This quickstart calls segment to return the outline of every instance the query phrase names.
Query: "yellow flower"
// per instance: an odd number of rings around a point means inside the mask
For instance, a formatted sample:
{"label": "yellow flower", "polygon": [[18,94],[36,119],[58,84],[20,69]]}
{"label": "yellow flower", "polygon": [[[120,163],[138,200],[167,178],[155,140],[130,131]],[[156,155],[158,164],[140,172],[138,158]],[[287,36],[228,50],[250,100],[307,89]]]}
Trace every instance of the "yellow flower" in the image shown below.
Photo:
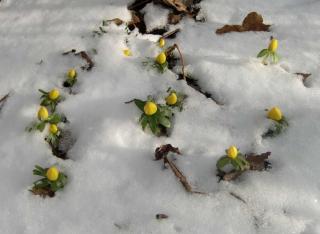
{"label": "yellow flower", "polygon": [[268,50],[272,52],[275,52],[277,50],[278,46],[278,40],[274,39],[272,39],[269,45]]}
{"label": "yellow flower", "polygon": [[68,78],[73,79],[75,79],[77,77],[77,73],[75,69],[70,69],[67,74]]}
{"label": "yellow flower", "polygon": [[227,156],[230,158],[235,159],[238,155],[238,151],[236,147],[237,146],[230,146],[227,151]]}
{"label": "yellow flower", "polygon": [[132,53],[130,49],[124,49],[123,52],[124,55],[128,57],[128,56],[132,56]]}
{"label": "yellow flower", "polygon": [[145,114],[150,116],[156,113],[157,111],[157,106],[154,102],[150,101],[148,101],[144,106],[144,112]]}
{"label": "yellow flower", "polygon": [[166,43],[164,38],[160,38],[159,41],[159,47],[162,48],[164,47]]}
{"label": "yellow flower", "polygon": [[59,99],[60,93],[58,89],[54,89],[50,91],[48,95],[49,99],[54,100],[56,100],[58,97]]}
{"label": "yellow flower", "polygon": [[165,98],[167,104],[170,105],[175,105],[177,102],[177,98],[178,100],[176,93],[172,92],[167,98],[166,96],[166,100]]}
{"label": "yellow flower", "polygon": [[280,109],[281,108],[275,107],[274,107],[270,110],[269,111],[267,115],[268,118],[276,121],[280,121],[282,118],[282,113]]}
{"label": "yellow flower", "polygon": [[59,171],[56,167],[52,166],[54,167],[51,167],[47,170],[46,175],[47,179],[51,181],[56,181],[58,179],[59,175]]}
{"label": "yellow flower", "polygon": [[49,114],[47,108],[43,106],[41,106],[38,111],[38,119],[42,121],[44,121],[48,119]]}
{"label": "yellow flower", "polygon": [[163,52],[161,52],[156,58],[156,62],[161,65],[165,63],[166,61],[166,54]]}
{"label": "yellow flower", "polygon": [[51,124],[49,128],[50,133],[55,134],[58,132],[58,128],[56,124]]}

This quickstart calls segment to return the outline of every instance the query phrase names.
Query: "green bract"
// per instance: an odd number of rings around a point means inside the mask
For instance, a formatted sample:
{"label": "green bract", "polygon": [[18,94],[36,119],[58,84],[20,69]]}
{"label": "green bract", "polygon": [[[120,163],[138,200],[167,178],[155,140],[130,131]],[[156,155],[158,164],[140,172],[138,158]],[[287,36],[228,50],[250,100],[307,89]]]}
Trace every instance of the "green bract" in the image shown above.
{"label": "green bract", "polygon": [[278,121],[274,120],[270,120],[274,123],[262,136],[263,138],[272,137],[278,136],[280,134],[284,131],[285,131],[289,124],[285,117],[282,117],[282,119]]}
{"label": "green bract", "polygon": [[154,59],[150,58],[148,58],[148,60],[141,63],[145,66],[147,66],[155,69],[159,71],[157,72],[164,73],[168,68],[168,62],[166,61],[165,63],[161,64],[157,63]]}
{"label": "green bract", "polygon": [[272,50],[266,49],[264,49],[260,51],[257,56],[258,58],[263,57],[263,64],[267,65],[268,64],[268,60],[271,60],[271,63],[275,64],[276,63],[277,63],[280,59],[279,55],[275,52],[270,51]]}
{"label": "green bract", "polygon": [[[139,120],[143,130],[148,126],[149,126],[153,134],[157,135],[158,136],[165,132],[167,129],[171,128],[171,119],[173,115],[172,111],[171,110],[168,106],[164,105],[157,104],[157,110],[155,114],[151,115],[146,115],[144,112],[144,107],[147,101],[141,101],[143,100],[135,99],[133,100],[137,107],[143,112]],[[152,101],[153,100],[148,100],[148,101]]]}
{"label": "green bract", "polygon": [[249,163],[241,153],[238,153],[237,157],[233,159],[227,156],[228,155],[223,156],[218,160],[216,165],[218,169],[218,170],[223,171],[223,170],[226,165],[230,165],[237,171],[241,171],[248,170],[250,167]]}

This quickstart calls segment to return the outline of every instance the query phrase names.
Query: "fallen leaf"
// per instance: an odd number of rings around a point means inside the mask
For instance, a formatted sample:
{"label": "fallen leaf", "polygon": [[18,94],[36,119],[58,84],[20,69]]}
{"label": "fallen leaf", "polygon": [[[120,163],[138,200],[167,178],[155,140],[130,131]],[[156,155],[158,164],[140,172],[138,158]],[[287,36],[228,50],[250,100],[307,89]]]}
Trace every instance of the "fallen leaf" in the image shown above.
{"label": "fallen leaf", "polygon": [[163,159],[166,155],[167,156],[169,152],[175,153],[181,155],[181,154],[178,148],[174,147],[170,144],[165,144],[167,145],[161,145],[160,147],[156,148],[155,153],[155,159],[156,161],[159,160]]}
{"label": "fallen leaf", "polygon": [[221,28],[216,30],[217,35],[218,34],[222,34],[232,32],[236,32],[255,31],[268,31],[270,26],[263,23],[263,19],[261,15],[256,12],[250,12],[245,18],[242,23],[242,25],[226,25]]}

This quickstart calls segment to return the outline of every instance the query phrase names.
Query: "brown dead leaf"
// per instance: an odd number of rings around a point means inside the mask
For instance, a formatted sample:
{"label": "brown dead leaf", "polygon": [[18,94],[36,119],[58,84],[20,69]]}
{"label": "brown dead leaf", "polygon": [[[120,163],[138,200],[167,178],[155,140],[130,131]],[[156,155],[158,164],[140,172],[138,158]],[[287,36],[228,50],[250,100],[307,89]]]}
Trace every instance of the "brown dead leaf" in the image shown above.
{"label": "brown dead leaf", "polygon": [[106,22],[106,24],[113,23],[117,25],[118,26],[122,25],[124,22],[124,21],[119,18],[115,18],[113,19],[104,21],[104,25]]}
{"label": "brown dead leaf", "polygon": [[169,216],[165,214],[156,214],[156,219],[160,220],[163,219],[167,219]]}
{"label": "brown dead leaf", "polygon": [[184,16],[180,14],[170,13],[168,15],[168,23],[174,25],[178,24],[181,20],[183,17]]}
{"label": "brown dead leaf", "polygon": [[185,13],[189,13],[189,12],[186,5],[184,4],[182,0],[162,0],[161,2],[166,5],[171,7],[175,9],[176,11]]}
{"label": "brown dead leaf", "polygon": [[75,56],[79,56],[87,62],[88,63],[80,67],[84,70],[90,71],[94,66],[94,63],[86,51],[81,51],[77,53],[75,49],[72,49],[72,50],[64,52],[64,53],[61,54],[63,55],[74,54]]}
{"label": "brown dead leaf", "polygon": [[0,99],[0,112],[3,107],[8,98],[9,98],[10,94],[11,93],[8,93]]}
{"label": "brown dead leaf", "polygon": [[271,152],[267,152],[259,155],[253,154],[249,154],[245,156],[246,160],[249,162],[250,166],[250,170],[256,170],[260,171],[268,169],[272,166],[270,164],[267,160],[271,154]]}
{"label": "brown dead leaf", "polygon": [[179,148],[175,147],[174,148],[171,144],[167,144],[165,145],[161,145],[160,147],[156,148],[155,153],[155,161],[160,160],[167,156],[169,152],[175,153],[181,155],[180,150],[179,152]]}
{"label": "brown dead leaf", "polygon": [[44,198],[47,196],[49,197],[53,197],[55,196],[55,192],[48,188],[31,188],[33,189],[29,191],[31,192],[35,195],[38,195]]}
{"label": "brown dead leaf", "polygon": [[250,12],[245,18],[242,23],[242,25],[226,25],[221,28],[216,30],[217,35],[218,34],[222,34],[232,32],[236,32],[255,31],[268,31],[270,26],[263,23],[263,19],[261,15],[256,12]]}

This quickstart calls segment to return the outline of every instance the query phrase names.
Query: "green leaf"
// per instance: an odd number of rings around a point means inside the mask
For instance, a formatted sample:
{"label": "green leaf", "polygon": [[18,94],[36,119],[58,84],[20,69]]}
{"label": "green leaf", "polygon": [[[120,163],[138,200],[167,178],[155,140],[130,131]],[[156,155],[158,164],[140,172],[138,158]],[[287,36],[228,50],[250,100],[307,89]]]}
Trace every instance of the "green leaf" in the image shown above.
{"label": "green leaf", "polygon": [[140,100],[138,99],[134,99],[134,102],[139,109],[143,112],[144,112],[144,109],[145,101]]}
{"label": "green leaf", "polygon": [[152,117],[147,118],[149,119],[149,124],[151,131],[155,134],[157,134],[157,127],[158,129],[156,118]]}
{"label": "green leaf", "polygon": [[61,122],[61,116],[57,114],[53,114],[49,117],[48,122],[51,124],[59,124],[57,123]]}
{"label": "green leaf", "polygon": [[44,129],[46,124],[45,122],[40,122],[36,127],[36,129],[40,131],[41,133]]}
{"label": "green leaf", "polygon": [[159,123],[163,126],[167,128],[170,128],[171,127],[171,123],[169,119],[165,117],[162,117],[162,115],[159,119]]}
{"label": "green leaf", "polygon": [[41,89],[38,89],[38,91],[45,95],[46,95],[48,94],[49,93]]}
{"label": "green leaf", "polygon": [[216,165],[219,170],[222,170],[224,166],[225,166],[230,163],[230,158],[229,158],[225,156],[223,157],[218,160]]}
{"label": "green leaf", "polygon": [[231,163],[235,169],[236,171],[237,169],[237,171],[241,169],[237,161],[238,160],[233,159],[232,158]]}
{"label": "green leaf", "polygon": [[268,49],[264,49],[260,51],[257,56],[258,58],[261,57],[265,56],[269,51]]}
{"label": "green leaf", "polygon": [[148,124],[148,117],[143,114],[143,116],[140,122],[141,122],[142,129],[145,130],[146,125]]}

